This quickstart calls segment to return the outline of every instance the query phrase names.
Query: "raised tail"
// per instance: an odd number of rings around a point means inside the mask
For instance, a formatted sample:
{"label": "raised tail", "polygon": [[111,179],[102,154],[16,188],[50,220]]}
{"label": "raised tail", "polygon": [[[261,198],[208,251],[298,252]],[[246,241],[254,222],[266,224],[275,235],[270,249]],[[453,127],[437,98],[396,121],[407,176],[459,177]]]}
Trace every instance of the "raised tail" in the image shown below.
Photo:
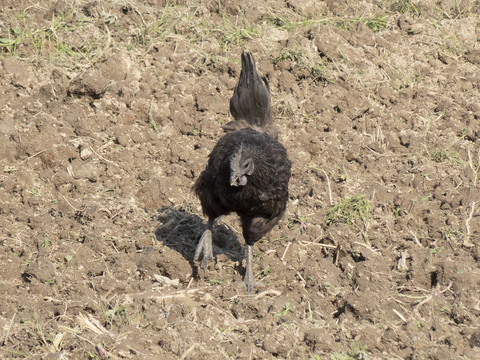
{"label": "raised tail", "polygon": [[272,123],[270,103],[270,90],[268,82],[265,77],[261,78],[257,73],[255,61],[251,53],[242,52],[241,58],[242,64],[242,68],[239,80],[235,88],[234,93],[230,101],[230,111],[235,120],[223,127],[226,132],[234,131],[249,127],[266,133],[273,137],[277,138],[277,132]]}

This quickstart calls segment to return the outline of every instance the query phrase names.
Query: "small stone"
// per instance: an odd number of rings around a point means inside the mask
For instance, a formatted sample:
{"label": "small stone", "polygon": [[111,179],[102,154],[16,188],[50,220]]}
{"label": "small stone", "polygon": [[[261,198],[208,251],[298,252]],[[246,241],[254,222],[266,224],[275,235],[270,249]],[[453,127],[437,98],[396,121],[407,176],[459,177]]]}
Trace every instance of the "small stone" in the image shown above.
{"label": "small stone", "polygon": [[80,156],[82,160],[84,160],[89,159],[92,155],[93,154],[91,150],[87,148],[83,148],[80,153]]}

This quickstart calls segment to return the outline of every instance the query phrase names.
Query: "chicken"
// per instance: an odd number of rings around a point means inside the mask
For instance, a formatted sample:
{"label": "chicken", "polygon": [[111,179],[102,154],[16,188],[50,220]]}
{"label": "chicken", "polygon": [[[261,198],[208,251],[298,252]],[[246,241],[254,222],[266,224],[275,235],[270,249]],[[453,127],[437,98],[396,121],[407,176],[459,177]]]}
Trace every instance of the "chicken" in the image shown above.
{"label": "chicken", "polygon": [[277,131],[272,123],[270,105],[270,90],[266,78],[259,78],[252,54],[243,52],[242,57],[242,68],[238,84],[230,101],[230,111],[235,119],[224,127],[226,134],[220,138],[210,154],[207,166],[196,181],[193,187],[194,192],[200,199],[203,211],[208,218],[207,228],[200,239],[195,252],[194,261],[197,261],[203,252],[203,268],[206,269],[209,260],[213,259],[212,238],[212,230],[214,222],[218,217],[234,212],[240,217],[243,235],[247,247],[246,256],[246,269],[244,281],[250,294],[254,284],[254,276],[252,270],[252,246],[273,228],[282,217],[285,211],[288,198],[288,187],[291,171],[291,164],[284,146],[276,139]]}

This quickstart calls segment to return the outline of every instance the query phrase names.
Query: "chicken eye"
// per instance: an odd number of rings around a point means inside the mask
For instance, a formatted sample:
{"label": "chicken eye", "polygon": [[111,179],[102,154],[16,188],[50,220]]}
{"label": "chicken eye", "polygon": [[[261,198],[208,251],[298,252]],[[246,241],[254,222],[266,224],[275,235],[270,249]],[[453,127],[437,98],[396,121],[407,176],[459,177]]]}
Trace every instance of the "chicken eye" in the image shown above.
{"label": "chicken eye", "polygon": [[243,161],[242,168],[242,169],[247,170],[252,164],[252,163],[251,159],[246,160],[244,163]]}

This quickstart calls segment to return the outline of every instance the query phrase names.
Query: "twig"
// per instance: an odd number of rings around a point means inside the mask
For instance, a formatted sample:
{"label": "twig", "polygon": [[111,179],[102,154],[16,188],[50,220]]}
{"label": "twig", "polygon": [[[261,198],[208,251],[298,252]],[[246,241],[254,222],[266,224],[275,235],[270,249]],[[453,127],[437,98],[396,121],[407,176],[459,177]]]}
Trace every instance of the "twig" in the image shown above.
{"label": "twig", "polygon": [[105,301],[106,300],[110,294],[114,291],[114,288],[110,288],[102,297]]}
{"label": "twig", "polygon": [[118,167],[119,167],[121,166],[116,163],[112,161],[105,158],[99,154],[90,146],[89,146],[93,153],[98,156],[98,157],[104,161],[105,161]]}
{"label": "twig", "polygon": [[477,202],[472,202],[472,203],[469,216],[466,220],[465,222],[466,224],[466,233],[469,237],[470,233],[469,221],[472,219],[476,203]]}
{"label": "twig", "polygon": [[270,290],[266,290],[259,293],[254,297],[257,299],[268,295],[272,295],[277,296],[281,295],[281,292],[273,289],[268,289]]}
{"label": "twig", "polygon": [[339,254],[341,249],[341,245],[339,244],[338,243],[337,248],[335,259],[334,265],[337,266],[338,266],[339,256]]}
{"label": "twig", "polygon": [[101,334],[106,334],[110,336],[114,335],[109,331],[95,318],[90,314],[89,313],[88,318],[84,315],[81,313],[79,313],[76,318],[77,318],[78,322],[84,327],[100,335]]}
{"label": "twig", "polygon": [[97,62],[101,59],[102,56],[104,56],[107,50],[110,46],[111,42],[111,35],[109,30],[107,26],[105,24],[104,26],[107,36],[107,40],[100,54],[92,61],[90,61],[90,64],[93,64]]}
{"label": "twig", "polygon": [[416,244],[421,247],[423,248],[423,246],[418,239],[416,235],[413,231],[414,230],[410,230],[410,232],[414,239]]}
{"label": "twig", "polygon": [[189,354],[192,352],[197,345],[198,344],[194,344],[190,346],[183,354],[180,358],[180,360],[184,360],[188,355]]}
{"label": "twig", "polygon": [[391,310],[404,322],[408,322],[407,321],[403,315],[401,313],[394,309]]}
{"label": "twig", "polygon": [[324,174],[327,180],[328,190],[329,195],[330,205],[333,205],[332,193],[331,188],[330,181],[328,175],[325,170],[322,169],[322,171]]}
{"label": "twig", "polygon": [[152,127],[155,132],[158,132],[158,127],[156,122],[153,118],[152,112],[152,108],[154,101],[154,97],[152,97],[149,107],[147,118],[147,119],[149,123]]}
{"label": "twig", "polygon": [[406,305],[406,303],[392,297],[391,299],[396,302],[402,305]]}
{"label": "twig", "polygon": [[194,279],[192,276],[186,288],[187,289],[189,289]]}
{"label": "twig", "polygon": [[44,301],[48,301],[56,304],[60,304],[64,303],[60,300],[49,296],[45,296],[43,299]]}
{"label": "twig", "polygon": [[97,343],[96,346],[96,348],[101,357],[103,358],[107,356],[107,352],[105,351],[100,343]]}
{"label": "twig", "polygon": [[43,149],[45,150],[42,150],[38,152],[23,160],[23,162],[26,162],[35,157],[47,151],[47,149]]}
{"label": "twig", "polygon": [[15,311],[11,320],[10,319],[10,323],[6,332],[4,342],[3,340],[3,345],[7,345],[7,343],[11,328],[12,328],[15,317],[17,312]]}
{"label": "twig", "polygon": [[95,346],[95,345],[93,342],[86,338],[81,336],[82,331],[77,329],[70,328],[63,325],[58,326],[62,328],[63,328],[74,336],[79,338],[84,341],[88,342],[90,345]]}
{"label": "twig", "polygon": [[470,228],[469,223],[473,216],[475,208],[476,202],[474,201],[473,200],[468,218],[465,221],[466,231],[466,235],[463,244],[463,246],[468,247],[473,247],[474,245],[470,240]]}
{"label": "twig", "polygon": [[[474,187],[476,187],[477,183],[478,176],[478,172],[480,167],[480,164],[476,168],[473,164],[472,158],[471,154],[470,149],[467,149],[468,161],[470,168],[471,168],[474,175],[473,182]],[[480,151],[479,149],[477,156],[478,154],[478,162],[480,163]]]}
{"label": "twig", "polygon": [[284,262],[285,257],[288,250],[291,244],[291,242],[287,242],[287,245],[283,254],[281,258],[281,261]]}
{"label": "twig", "polygon": [[137,14],[138,14],[142,21],[143,26],[146,27],[147,27],[147,24],[146,24],[144,19],[140,11],[130,2],[128,2],[128,3]]}
{"label": "twig", "polygon": [[445,289],[442,290],[437,293],[434,294],[437,295],[444,293],[450,289],[453,283],[451,280],[448,285]]}
{"label": "twig", "polygon": [[376,191],[374,188],[372,195],[370,199],[370,201],[372,204],[375,198],[376,192]]}
{"label": "twig", "polygon": [[72,208],[73,210],[77,211],[77,210],[67,199],[63,194],[60,194],[64,199]]}
{"label": "twig", "polygon": [[439,295],[446,292],[446,291],[450,289],[453,283],[451,281],[446,288],[440,291],[433,294],[428,295],[425,299],[420,302],[415,306],[414,313],[420,314],[419,313],[418,309],[423,305],[428,302],[433,298],[433,296]]}
{"label": "twig", "polygon": [[306,283],[306,281],[301,275],[298,271],[296,274],[299,278],[300,278],[302,282]]}
{"label": "twig", "polygon": [[400,157],[409,156],[412,154],[406,153],[400,153],[394,154],[396,153],[383,154],[376,151],[371,148],[372,147],[366,146],[362,146],[362,148],[366,149],[372,152],[379,157],[385,157],[389,156],[394,157]]}
{"label": "twig", "polygon": [[310,245],[318,245],[327,248],[333,249],[337,249],[337,246],[335,245],[320,243],[308,241],[301,241],[301,245],[305,246]]}

